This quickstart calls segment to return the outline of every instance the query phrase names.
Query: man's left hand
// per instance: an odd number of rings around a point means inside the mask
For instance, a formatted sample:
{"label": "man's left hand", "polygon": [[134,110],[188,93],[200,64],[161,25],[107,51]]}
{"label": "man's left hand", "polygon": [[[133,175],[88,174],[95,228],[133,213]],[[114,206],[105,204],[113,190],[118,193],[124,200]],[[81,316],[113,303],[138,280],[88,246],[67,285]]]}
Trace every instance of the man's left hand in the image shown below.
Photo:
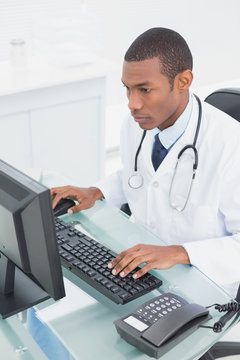
{"label": "man's left hand", "polygon": [[138,266],[145,263],[145,265],[139,270],[133,274],[133,279],[139,278],[152,269],[167,269],[172,267],[178,264],[191,264],[187,253],[184,247],[178,245],[164,246],[160,246],[139,244],[127,250],[120,253],[117,258],[113,260],[108,264],[108,268],[112,269],[113,276],[114,275],[120,274],[121,277],[125,277]]}

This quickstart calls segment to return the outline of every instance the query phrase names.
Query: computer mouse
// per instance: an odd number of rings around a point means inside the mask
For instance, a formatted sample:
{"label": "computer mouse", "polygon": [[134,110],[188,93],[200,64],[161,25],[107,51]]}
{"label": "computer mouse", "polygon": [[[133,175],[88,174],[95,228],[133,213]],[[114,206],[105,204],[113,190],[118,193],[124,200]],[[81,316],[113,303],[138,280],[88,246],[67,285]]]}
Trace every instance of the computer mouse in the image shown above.
{"label": "computer mouse", "polygon": [[54,216],[60,216],[67,213],[67,210],[72,207],[76,205],[74,201],[72,199],[66,198],[62,198],[64,199],[61,199],[53,210]]}

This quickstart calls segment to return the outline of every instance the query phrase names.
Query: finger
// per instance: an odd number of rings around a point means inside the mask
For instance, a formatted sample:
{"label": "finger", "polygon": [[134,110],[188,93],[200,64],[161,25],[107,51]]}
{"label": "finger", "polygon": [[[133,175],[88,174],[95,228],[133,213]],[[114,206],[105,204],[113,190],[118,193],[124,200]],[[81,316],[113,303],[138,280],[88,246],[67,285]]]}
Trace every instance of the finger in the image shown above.
{"label": "finger", "polygon": [[50,189],[50,194],[52,198],[54,198],[57,192],[55,189]]}
{"label": "finger", "polygon": [[137,279],[141,277],[151,270],[155,268],[155,267],[152,263],[148,263],[146,264],[139,270],[134,273],[133,276],[134,279]]}
{"label": "finger", "polygon": [[84,209],[81,208],[81,204],[79,204],[74,206],[70,208],[69,208],[67,212],[69,213],[67,214],[73,214],[77,213],[82,210]]}
{"label": "finger", "polygon": [[92,207],[92,203],[88,201],[89,200],[82,198],[84,199],[82,199],[78,197],[74,198],[78,201],[78,204],[77,205],[73,207],[68,210],[68,213],[73,214],[79,212],[83,210],[90,209],[88,208]]}
{"label": "finger", "polygon": [[125,255],[126,251],[119,253],[118,255],[115,259],[111,260],[111,261],[108,265],[109,270],[110,269],[113,269],[122,259]]}
{"label": "finger", "polygon": [[134,271],[137,267],[144,263],[147,263],[148,261],[148,256],[144,255],[141,255],[131,261],[120,273],[121,278],[122,277],[125,277],[130,273]]}
{"label": "finger", "polygon": [[66,192],[72,189],[71,188],[68,184],[67,186],[55,187],[50,189],[50,193],[52,197],[53,197],[60,193]]}
{"label": "finger", "polygon": [[134,252],[136,253],[140,251],[140,250],[144,250],[149,246],[141,244],[138,244],[134,246],[133,247],[126,250],[122,252],[113,260],[108,264],[108,268],[111,269],[113,269],[126,255],[131,254]]}
{"label": "finger", "polygon": [[51,197],[53,202],[54,202],[54,203],[56,207],[57,202],[59,202],[61,198],[63,198],[64,191],[59,190],[55,192],[55,191],[50,190]]}
{"label": "finger", "polygon": [[[119,272],[122,277],[125,277],[131,270],[128,269],[133,269],[137,266],[132,265],[132,263],[135,259],[136,260],[137,255],[134,253],[128,253],[130,254],[126,254],[114,267],[112,271],[112,274],[115,275],[119,274]],[[138,263],[137,260],[136,262]]]}
{"label": "finger", "polygon": [[74,193],[72,188],[68,186],[60,188],[59,189],[61,190],[56,191],[56,193],[54,197],[52,199],[53,205],[53,209],[61,199],[68,198],[79,201],[79,196],[76,196],[78,195]]}
{"label": "finger", "polygon": [[52,205],[53,209],[54,209],[60,200],[66,197],[64,194],[63,192],[63,194],[59,194],[55,195],[55,196],[52,200]]}
{"label": "finger", "polygon": [[66,190],[66,186],[61,186],[63,187],[54,187],[50,189],[50,190],[51,195],[53,195],[59,192],[60,191],[64,190],[65,188]]}

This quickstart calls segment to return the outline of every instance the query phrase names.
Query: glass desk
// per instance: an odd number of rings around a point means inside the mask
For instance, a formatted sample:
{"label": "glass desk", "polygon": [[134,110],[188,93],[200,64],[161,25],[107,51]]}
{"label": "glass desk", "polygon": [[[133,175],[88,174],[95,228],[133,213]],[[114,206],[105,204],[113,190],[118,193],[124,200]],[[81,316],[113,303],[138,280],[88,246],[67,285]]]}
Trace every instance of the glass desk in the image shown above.
{"label": "glass desk", "polygon": [[[183,297],[190,302],[195,302],[205,306],[215,303],[225,303],[231,301],[231,296],[194,267],[186,265],[178,265],[168,270],[153,270],[154,274],[162,279],[163,285],[158,289],[126,305],[118,305],[109,300],[67,270],[63,269],[66,285],[66,297],[57,302],[49,300],[36,307],[39,324],[47,326],[46,337],[50,334],[55,334],[54,338],[59,340],[69,352],[69,359],[80,360],[93,360],[97,359],[112,360],[146,360],[150,358],[121,339],[116,330],[113,321],[126,314],[144,302],[156,296],[161,292],[173,292]],[[143,227],[133,223],[118,209],[108,205],[103,201],[98,201],[93,208],[71,216],[66,215],[61,218],[67,222],[73,222],[84,229],[94,237],[117,252],[121,251],[138,243],[165,244],[160,239]],[[0,330],[1,358],[9,360],[48,360],[16,315],[5,320],[0,320]],[[161,360],[188,360],[197,359],[224,335],[234,324],[234,317],[224,328],[222,333],[215,333],[210,329],[200,328],[164,355]],[[49,187],[67,184],[66,180],[47,173],[40,180]],[[208,325],[212,325],[222,315],[211,308],[210,312],[213,318]],[[59,360],[59,356],[52,359]]]}
{"label": "glass desk", "polygon": [[[141,360],[150,358],[120,338],[113,324],[114,320],[128,313],[144,302],[156,296],[161,292],[172,292],[181,296],[190,302],[195,302],[205,306],[217,303],[227,303],[232,298],[224,291],[193,266],[185,265],[178,265],[170,270],[153,270],[154,274],[162,279],[163,285],[158,289],[126,305],[118,305],[109,300],[78,278],[68,270],[64,269],[64,277],[81,289],[73,288],[67,289],[67,298],[47,307],[44,303],[36,308],[41,309],[38,313],[39,318],[47,324],[69,351],[74,359],[89,360],[97,359],[112,360],[135,359]],[[98,201],[94,208],[82,212],[74,215],[64,215],[61,219],[81,227],[102,243],[118,252],[139,243],[164,244],[160,239],[142,226],[133,223],[118,209],[109,205],[104,201]],[[218,334],[209,329],[200,328],[160,358],[163,360],[179,359],[184,360],[197,359],[219,340],[232,325],[232,319],[222,333]],[[211,308],[210,312],[213,317],[207,325],[212,325],[222,314]]]}
{"label": "glass desk", "polygon": [[1,346],[0,355],[1,359],[6,360],[47,360],[47,357],[43,353],[17,316],[13,316],[5,320],[0,319],[0,342]]}

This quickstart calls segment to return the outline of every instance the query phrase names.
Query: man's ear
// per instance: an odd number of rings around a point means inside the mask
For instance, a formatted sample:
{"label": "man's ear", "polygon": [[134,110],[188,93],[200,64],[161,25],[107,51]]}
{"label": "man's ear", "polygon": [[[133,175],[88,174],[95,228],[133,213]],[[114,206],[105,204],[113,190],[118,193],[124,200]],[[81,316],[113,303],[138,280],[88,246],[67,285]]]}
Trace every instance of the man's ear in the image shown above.
{"label": "man's ear", "polygon": [[184,70],[184,71],[178,74],[177,75],[175,78],[175,85],[180,91],[183,90],[188,90],[192,83],[193,79],[193,74],[191,70]]}

